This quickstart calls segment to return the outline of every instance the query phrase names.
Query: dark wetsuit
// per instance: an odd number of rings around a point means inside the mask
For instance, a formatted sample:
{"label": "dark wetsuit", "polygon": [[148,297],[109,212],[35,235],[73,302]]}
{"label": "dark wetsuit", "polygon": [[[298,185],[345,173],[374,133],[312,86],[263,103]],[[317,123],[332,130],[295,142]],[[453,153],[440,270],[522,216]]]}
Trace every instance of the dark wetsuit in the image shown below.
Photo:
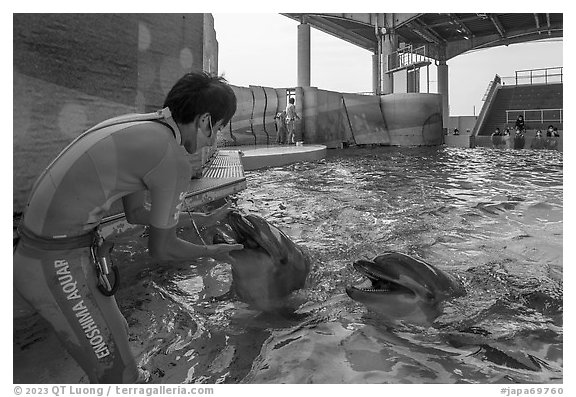
{"label": "dark wetsuit", "polygon": [[[128,194],[149,190],[151,199],[150,224],[158,228],[171,228],[177,224],[179,209],[191,176],[191,169],[186,150],[179,144],[180,134],[175,123],[171,121],[172,128],[155,121],[137,121],[96,129],[82,136],[66,148],[39,178],[33,189],[22,221],[23,227],[37,236],[49,239],[82,235],[96,228],[113,202]],[[14,253],[14,287],[26,301],[38,311],[52,326],[61,342],[87,374],[91,382],[108,383],[134,383],[138,378],[138,369],[128,344],[128,326],[113,297],[104,296],[97,288],[96,268],[91,259],[89,247],[56,250],[43,248],[22,237]]]}

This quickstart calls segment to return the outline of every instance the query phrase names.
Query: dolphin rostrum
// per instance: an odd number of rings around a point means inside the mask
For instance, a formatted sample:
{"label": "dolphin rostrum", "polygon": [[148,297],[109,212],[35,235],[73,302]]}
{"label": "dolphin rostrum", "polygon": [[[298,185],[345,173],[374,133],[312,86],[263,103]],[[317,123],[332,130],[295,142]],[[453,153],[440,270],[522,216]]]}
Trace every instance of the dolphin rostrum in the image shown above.
{"label": "dolphin rostrum", "polygon": [[231,252],[230,256],[234,259],[232,263],[233,289],[239,299],[261,310],[273,310],[282,305],[283,299],[293,291],[303,287],[310,269],[310,260],[307,254],[287,236],[280,230],[259,216],[251,214],[243,215],[238,212],[233,212],[229,215],[226,223],[215,236],[215,242],[232,241],[243,244],[245,248],[241,250]]}
{"label": "dolphin rostrum", "polygon": [[346,287],[346,292],[350,298],[363,304],[371,310],[376,312],[391,320],[404,320],[408,322],[419,324],[429,324],[441,314],[441,303],[450,298],[461,296],[466,293],[463,284],[456,278],[423,261],[398,252],[387,252],[377,256],[372,260],[358,260],[353,264],[355,269],[368,279],[359,285]]}

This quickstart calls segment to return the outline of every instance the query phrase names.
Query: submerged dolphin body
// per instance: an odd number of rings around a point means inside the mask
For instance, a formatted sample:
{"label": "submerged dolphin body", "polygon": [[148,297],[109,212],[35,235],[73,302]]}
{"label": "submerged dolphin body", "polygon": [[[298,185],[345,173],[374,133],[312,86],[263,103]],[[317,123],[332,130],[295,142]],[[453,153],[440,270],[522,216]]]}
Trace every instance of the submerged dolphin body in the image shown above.
{"label": "submerged dolphin body", "polygon": [[259,216],[253,215],[243,215],[235,211],[229,215],[227,223],[215,237],[215,242],[234,241],[243,244],[245,248],[238,251],[231,251],[230,256],[235,260],[232,264],[233,289],[239,299],[263,311],[273,310],[283,305],[283,299],[293,291],[303,287],[310,269],[310,261],[308,255],[280,230]]}
{"label": "submerged dolphin body", "polygon": [[377,256],[372,260],[359,260],[354,263],[354,268],[369,279],[360,285],[346,287],[346,291],[349,297],[356,301],[360,302],[372,310],[391,320],[404,320],[408,322],[419,324],[429,324],[442,313],[440,304],[447,299],[464,295],[465,289],[459,280],[429,264],[404,254],[395,252],[388,252]]}

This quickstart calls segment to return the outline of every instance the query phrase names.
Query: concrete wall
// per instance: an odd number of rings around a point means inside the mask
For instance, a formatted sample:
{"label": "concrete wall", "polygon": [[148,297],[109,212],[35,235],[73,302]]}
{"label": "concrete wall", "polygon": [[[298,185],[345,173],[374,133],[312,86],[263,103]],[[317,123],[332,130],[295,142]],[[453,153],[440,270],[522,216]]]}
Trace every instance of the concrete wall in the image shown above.
{"label": "concrete wall", "polygon": [[443,141],[442,106],[442,96],[437,94],[413,93],[405,93],[403,94],[394,94],[386,95],[381,97],[381,106],[384,119],[386,125],[390,136],[390,144],[399,146],[408,145],[441,145]]}
{"label": "concrete wall", "polygon": [[[441,95],[435,94],[405,93],[378,96],[343,93],[321,90],[315,87],[296,87],[296,109],[301,118],[296,124],[296,140],[302,140],[306,143],[321,144],[334,148],[347,144],[367,145],[371,144],[390,145],[439,145],[443,143],[442,124]],[[272,144],[276,142],[276,129],[271,120],[276,112],[285,109],[286,89],[275,89],[276,97],[272,95],[274,89],[256,86],[244,87],[232,86],[238,101],[236,113],[229,124],[218,137],[217,144],[220,147],[235,145],[251,145]]]}
{"label": "concrete wall", "polygon": [[218,74],[218,49],[219,51],[218,43],[214,26],[214,17],[210,14],[204,14],[203,44],[203,70],[213,74]]}
{"label": "concrete wall", "polygon": [[286,106],[281,107],[281,95],[285,96],[285,92],[279,95],[280,90],[268,87],[254,86],[246,87],[242,87],[231,85],[237,99],[237,109],[230,123],[222,129],[217,138],[217,146],[221,147],[243,145],[264,145],[274,143],[276,138],[276,130],[274,117],[277,112]]}
{"label": "concrete wall", "polygon": [[446,135],[444,138],[444,144],[449,147],[471,148],[475,147],[475,137],[469,134],[465,134],[463,135]]}
{"label": "concrete wall", "polygon": [[469,131],[472,132],[477,120],[478,116],[451,116],[449,119],[449,134],[453,133],[454,129],[458,128],[460,134],[466,133],[467,130],[471,130]]}
{"label": "concrete wall", "polygon": [[253,98],[253,104],[251,117],[252,129],[255,139],[255,144],[268,144],[272,142],[266,130],[265,113],[267,106],[267,97],[264,88],[259,86],[250,86]]}
{"label": "concrete wall", "polygon": [[349,144],[353,144],[354,140],[347,115],[342,94],[337,92],[333,92],[324,90],[320,90],[314,87],[308,87],[304,90],[305,94],[304,100],[307,105],[304,112],[304,138],[306,143],[314,143],[326,145],[327,147],[334,148],[340,147],[344,143]]}
{"label": "concrete wall", "polygon": [[33,183],[40,173],[63,148],[84,130],[105,119],[125,113],[153,111],[161,107],[165,96],[175,81],[185,73],[203,70],[205,49],[217,50],[217,43],[213,37],[206,43],[203,37],[206,26],[213,28],[203,14],[13,14],[13,21],[13,156],[13,211],[22,211]]}

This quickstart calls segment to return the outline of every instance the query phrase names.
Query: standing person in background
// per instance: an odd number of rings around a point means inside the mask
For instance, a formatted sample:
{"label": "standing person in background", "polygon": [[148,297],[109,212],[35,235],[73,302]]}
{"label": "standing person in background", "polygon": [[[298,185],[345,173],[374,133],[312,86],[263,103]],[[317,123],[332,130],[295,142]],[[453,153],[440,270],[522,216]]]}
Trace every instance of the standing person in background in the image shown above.
{"label": "standing person in background", "polygon": [[288,144],[295,144],[295,120],[301,118],[296,114],[295,102],[295,98],[290,98],[289,103],[286,108],[286,121],[288,133]]}
{"label": "standing person in background", "polygon": [[[166,97],[163,109],[153,113],[121,116],[103,122],[82,134],[60,153],[36,181],[18,229],[19,238],[15,245],[13,260],[13,289],[53,327],[59,340],[84,371],[92,383],[125,383],[146,382],[147,373],[138,367],[128,342],[128,324],[119,309],[114,294],[118,286],[119,271],[110,261],[111,243],[104,241],[98,230],[103,217],[114,201],[122,200],[128,223],[149,226],[148,249],[152,257],[160,261],[188,261],[198,257],[227,258],[229,251],[243,249],[241,244],[197,245],[179,238],[177,232],[179,214],[193,172],[189,160],[189,154],[197,154],[216,140],[217,131],[231,119],[236,110],[236,96],[223,78],[203,73],[188,73],[178,80]],[[204,226],[225,218],[230,209],[222,207],[210,215],[198,217],[198,224]],[[148,191],[151,201],[150,205],[146,204],[145,195]]]}
{"label": "standing person in background", "polygon": [[277,134],[276,143],[281,144],[287,143],[286,142],[287,129],[286,120],[286,112],[284,109],[282,112],[278,112],[275,116],[274,118],[276,122]]}

